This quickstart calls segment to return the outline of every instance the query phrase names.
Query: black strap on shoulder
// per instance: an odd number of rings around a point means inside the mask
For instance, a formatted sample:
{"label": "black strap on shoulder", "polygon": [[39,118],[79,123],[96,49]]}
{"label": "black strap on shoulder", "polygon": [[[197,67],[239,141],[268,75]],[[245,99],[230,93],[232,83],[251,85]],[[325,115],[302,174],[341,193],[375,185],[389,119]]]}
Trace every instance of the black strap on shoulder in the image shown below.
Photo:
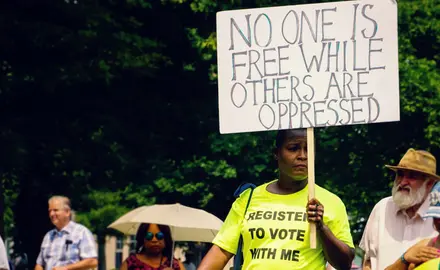
{"label": "black strap on shoulder", "polygon": [[[245,183],[241,185],[240,185],[234,193],[234,195],[237,199],[239,197],[241,193],[250,188],[251,189],[247,202],[243,216],[243,220],[244,219],[251,200],[253,192],[256,186],[254,184],[250,183]],[[240,235],[237,251],[234,257],[234,262],[233,269],[235,270],[239,270],[242,268],[243,260],[243,254],[242,250],[243,246],[243,237]]]}
{"label": "black strap on shoulder", "polygon": [[256,186],[254,184],[250,183],[244,183],[242,184],[238,187],[234,193],[234,197],[237,198],[242,194],[240,193],[242,193],[249,188],[251,188],[253,190]]}

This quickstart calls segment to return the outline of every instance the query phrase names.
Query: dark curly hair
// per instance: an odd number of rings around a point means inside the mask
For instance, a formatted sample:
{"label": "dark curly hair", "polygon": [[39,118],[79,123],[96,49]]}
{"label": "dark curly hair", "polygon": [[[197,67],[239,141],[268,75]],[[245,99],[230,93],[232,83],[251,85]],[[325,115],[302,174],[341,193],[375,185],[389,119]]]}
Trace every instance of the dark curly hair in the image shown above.
{"label": "dark curly hair", "polygon": [[[162,254],[168,257],[171,254],[173,245],[173,239],[172,239],[170,227],[166,225],[157,224],[157,227],[158,225],[160,231],[164,234],[165,247],[163,251],[162,250]],[[141,253],[143,250],[144,244],[144,240],[148,229],[150,225],[150,223],[142,223],[139,227],[136,234],[136,253]]]}
{"label": "dark curly hair", "polygon": [[276,136],[275,145],[277,149],[280,149],[287,138],[302,136],[307,136],[307,129],[287,129],[285,130],[280,130],[278,131]]}

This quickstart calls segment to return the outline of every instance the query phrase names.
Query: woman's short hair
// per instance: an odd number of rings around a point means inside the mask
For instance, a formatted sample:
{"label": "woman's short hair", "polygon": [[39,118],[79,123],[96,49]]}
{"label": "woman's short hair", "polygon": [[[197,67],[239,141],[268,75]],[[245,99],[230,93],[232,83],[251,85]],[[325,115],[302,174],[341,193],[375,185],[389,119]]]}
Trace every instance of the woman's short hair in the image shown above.
{"label": "woman's short hair", "polygon": [[277,149],[280,149],[287,138],[298,137],[306,137],[307,135],[307,130],[305,129],[287,129],[283,130],[279,130],[277,133],[275,143]]}
{"label": "woman's short hair", "polygon": [[[165,247],[162,253],[163,254],[168,257],[172,254],[173,242],[170,227],[166,225],[157,224],[157,225],[159,229],[164,235]],[[142,223],[139,227],[137,231],[136,238],[136,253],[140,253],[143,251],[144,245],[144,240],[147,232],[150,225],[150,223]]]}

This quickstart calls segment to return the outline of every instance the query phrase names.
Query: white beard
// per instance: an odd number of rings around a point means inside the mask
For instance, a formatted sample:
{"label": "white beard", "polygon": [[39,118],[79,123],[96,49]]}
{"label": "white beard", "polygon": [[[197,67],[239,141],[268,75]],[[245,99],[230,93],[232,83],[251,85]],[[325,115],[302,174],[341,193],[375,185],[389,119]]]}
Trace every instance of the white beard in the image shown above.
{"label": "white beard", "polygon": [[394,181],[394,184],[392,190],[392,197],[395,204],[402,210],[404,210],[416,205],[421,204],[424,200],[426,193],[427,193],[426,188],[428,181],[424,181],[421,187],[420,187],[416,190],[415,190],[408,186],[407,188],[410,190],[408,195],[408,193],[404,191],[399,191],[399,185],[397,185]]}

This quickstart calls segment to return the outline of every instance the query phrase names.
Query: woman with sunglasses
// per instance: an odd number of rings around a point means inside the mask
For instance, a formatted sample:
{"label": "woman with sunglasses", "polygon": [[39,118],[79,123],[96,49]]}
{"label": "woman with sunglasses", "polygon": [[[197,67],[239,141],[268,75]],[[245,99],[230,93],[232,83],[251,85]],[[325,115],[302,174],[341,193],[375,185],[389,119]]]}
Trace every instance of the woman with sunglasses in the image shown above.
{"label": "woman with sunglasses", "polygon": [[169,227],[165,225],[142,223],[139,227],[136,236],[136,248],[135,253],[130,255],[123,263],[120,269],[123,270],[168,270],[172,269],[177,270],[185,270],[181,262],[173,258],[171,266],[169,257],[172,253],[173,241],[171,236],[171,232]]}

